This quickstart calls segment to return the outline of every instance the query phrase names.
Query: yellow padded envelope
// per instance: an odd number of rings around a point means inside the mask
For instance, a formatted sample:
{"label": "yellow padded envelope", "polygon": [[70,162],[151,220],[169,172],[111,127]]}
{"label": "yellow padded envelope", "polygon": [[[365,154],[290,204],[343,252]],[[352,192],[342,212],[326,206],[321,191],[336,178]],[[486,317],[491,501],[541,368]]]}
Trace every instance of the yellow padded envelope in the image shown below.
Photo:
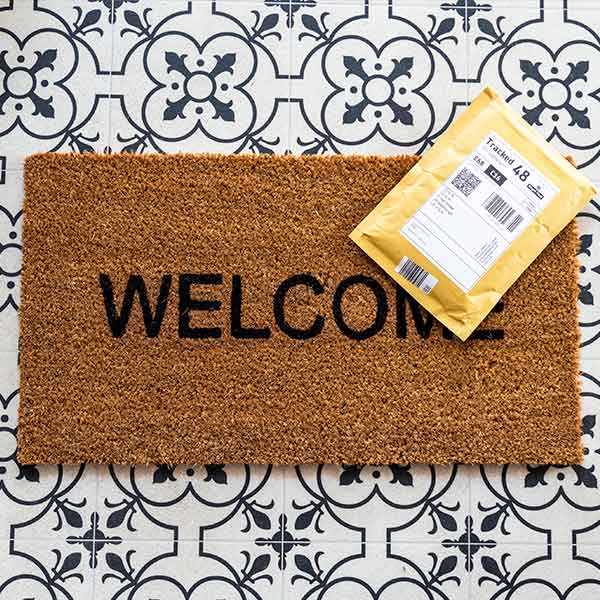
{"label": "yellow padded envelope", "polygon": [[491,88],[485,88],[439,140],[356,228],[349,236],[400,285],[434,316],[465,341],[505,293],[548,244],[596,193],[594,186],[517,114]]}

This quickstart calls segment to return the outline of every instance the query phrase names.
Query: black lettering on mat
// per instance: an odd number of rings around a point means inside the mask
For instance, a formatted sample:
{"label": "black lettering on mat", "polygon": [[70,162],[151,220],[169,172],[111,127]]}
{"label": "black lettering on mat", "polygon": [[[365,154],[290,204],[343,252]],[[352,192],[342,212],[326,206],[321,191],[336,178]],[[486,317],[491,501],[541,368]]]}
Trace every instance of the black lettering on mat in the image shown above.
{"label": "black lettering on mat", "polygon": [[315,295],[319,295],[325,292],[323,285],[313,276],[309,274],[299,274],[288,278],[281,283],[274,294],[273,301],[273,308],[275,320],[279,329],[289,337],[293,339],[302,340],[311,339],[322,332],[325,322],[325,318],[321,315],[317,315],[310,327],[303,329],[295,327],[289,324],[285,318],[284,309],[285,299],[288,292],[291,288],[301,285],[309,287]]}
{"label": "black lettering on mat", "polygon": [[105,274],[100,274],[99,279],[100,286],[102,290],[107,319],[113,337],[121,337],[125,333],[133,304],[134,295],[137,293],[140,303],[147,337],[152,338],[157,337],[165,314],[171,282],[171,275],[163,275],[154,315],[151,310],[146,288],[143,278],[139,275],[130,275],[125,289],[120,315],[116,309],[112,282],[109,276]]}
{"label": "black lettering on mat", "polygon": [[[341,334],[355,340],[365,340],[379,333],[385,325],[389,310],[385,289],[373,278],[363,275],[354,275],[342,280],[333,294],[332,310],[334,320]],[[139,298],[146,334],[150,339],[158,336],[165,316],[171,284],[172,276],[168,274],[163,275],[154,311],[152,310],[145,283],[141,275],[130,275],[123,296],[121,311],[117,312],[112,281],[107,274],[100,274],[99,281],[102,292],[108,326],[114,338],[122,337],[126,332],[136,293]],[[219,300],[199,300],[192,298],[192,285],[220,285],[224,282],[222,274],[180,274],[179,279],[179,310],[178,333],[181,338],[201,339],[220,338],[222,334],[221,327],[191,327],[191,311],[215,312],[222,308]],[[288,291],[297,286],[307,286],[315,296],[325,293],[324,285],[311,274],[304,273],[289,277],[278,286],[273,297],[273,313],[276,324],[280,331],[292,339],[305,340],[315,337],[323,331],[326,321],[323,315],[317,313],[311,323],[301,327],[290,324],[285,315],[285,303]],[[373,323],[363,330],[357,330],[349,326],[342,312],[342,301],[345,293],[354,285],[364,285],[373,293],[376,303],[376,310]],[[396,337],[402,339],[407,338],[407,303],[417,334],[424,339],[429,338],[435,321],[432,315],[421,308],[419,304],[397,284],[395,290],[396,309],[395,314]],[[269,339],[272,334],[270,327],[259,328],[246,326],[242,324],[243,291],[241,275],[232,275],[230,330],[232,337],[239,339]],[[478,329],[470,336],[471,340],[504,340],[504,329]],[[444,339],[451,340],[455,336],[444,326],[441,333]],[[503,311],[505,303],[499,302],[491,312],[499,313]]]}
{"label": "black lettering on mat", "polygon": [[216,300],[200,300],[192,299],[191,294],[191,285],[222,285],[222,274],[181,274],[179,277],[179,321],[178,332],[180,338],[203,339],[221,337],[221,327],[196,327],[194,328],[190,326],[190,312],[195,310],[210,311],[216,311],[220,310],[221,302]]}
{"label": "black lettering on mat", "polygon": [[[362,275],[355,275],[344,279],[338,286],[334,294],[332,307],[334,319],[340,331],[349,338],[356,340],[365,340],[377,334],[384,326],[389,310],[387,298],[385,291],[379,283],[370,277]],[[363,285],[373,292],[377,304],[376,313],[374,321],[370,326],[363,330],[357,330],[353,329],[345,322],[341,307],[342,300],[346,291],[354,285]]]}
{"label": "black lettering on mat", "polygon": [[231,324],[230,328],[232,337],[240,339],[268,339],[271,335],[271,331],[268,327],[262,328],[243,327],[242,322],[242,283],[240,275],[233,275],[232,279],[231,300]]}

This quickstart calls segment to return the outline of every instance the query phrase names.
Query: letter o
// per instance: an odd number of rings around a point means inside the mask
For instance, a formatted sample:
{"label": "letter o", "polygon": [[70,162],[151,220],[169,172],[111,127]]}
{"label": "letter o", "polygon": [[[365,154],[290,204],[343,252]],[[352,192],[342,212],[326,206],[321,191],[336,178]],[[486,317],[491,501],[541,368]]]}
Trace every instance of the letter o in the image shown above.
{"label": "letter o", "polygon": [[[382,329],[385,324],[389,309],[386,293],[382,286],[372,278],[364,275],[355,275],[342,280],[338,286],[334,294],[332,307],[334,319],[340,331],[346,336],[351,339],[358,340],[365,340],[377,334]],[[345,322],[341,307],[343,297],[347,290],[355,285],[363,285],[373,292],[377,305],[375,320],[370,326],[363,330],[357,330],[353,329]]]}

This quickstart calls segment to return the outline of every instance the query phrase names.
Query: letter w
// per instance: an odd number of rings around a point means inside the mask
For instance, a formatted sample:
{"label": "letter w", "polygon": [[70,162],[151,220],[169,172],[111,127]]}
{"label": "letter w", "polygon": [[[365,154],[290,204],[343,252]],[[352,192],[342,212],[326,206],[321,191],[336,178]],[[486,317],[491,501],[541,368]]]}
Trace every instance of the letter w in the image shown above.
{"label": "letter w", "polygon": [[138,294],[147,336],[151,338],[158,336],[166,309],[171,282],[171,275],[163,275],[155,312],[152,314],[144,281],[140,275],[131,275],[126,286],[120,315],[117,314],[114,299],[113,287],[110,277],[105,274],[100,274],[99,281],[103,294],[108,324],[114,337],[121,337],[125,332],[132,308],[135,292]]}

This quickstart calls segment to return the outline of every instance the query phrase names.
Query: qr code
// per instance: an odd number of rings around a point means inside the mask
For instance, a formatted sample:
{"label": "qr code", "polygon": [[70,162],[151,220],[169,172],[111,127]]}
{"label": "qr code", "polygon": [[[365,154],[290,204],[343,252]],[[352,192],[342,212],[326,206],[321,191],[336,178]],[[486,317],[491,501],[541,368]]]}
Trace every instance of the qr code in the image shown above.
{"label": "qr code", "polygon": [[481,183],[481,180],[467,168],[463,168],[454,178],[451,183],[466,196],[469,196],[474,189]]}

